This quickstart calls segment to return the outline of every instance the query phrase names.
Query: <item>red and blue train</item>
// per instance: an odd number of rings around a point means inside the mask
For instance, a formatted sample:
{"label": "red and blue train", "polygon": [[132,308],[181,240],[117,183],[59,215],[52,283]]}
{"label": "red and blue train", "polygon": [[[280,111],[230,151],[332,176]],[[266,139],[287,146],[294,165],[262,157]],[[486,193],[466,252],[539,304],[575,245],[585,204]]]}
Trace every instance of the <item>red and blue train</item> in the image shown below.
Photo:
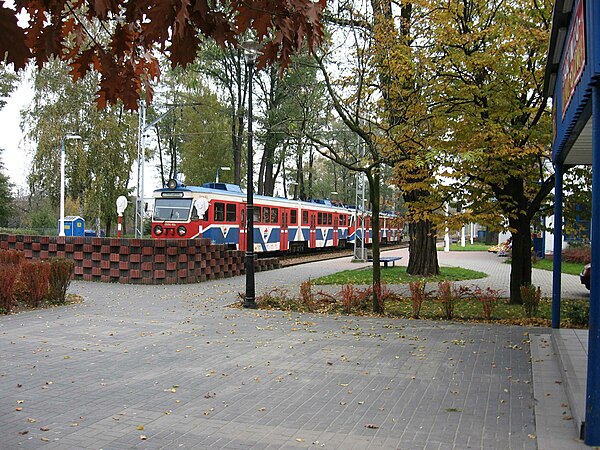
{"label": "red and blue train", "polygon": [[[254,195],[254,252],[303,252],[308,249],[325,248],[341,248],[354,244],[355,239],[364,239],[366,245],[372,243],[371,218],[369,212],[332,204],[328,201],[300,201],[274,197]],[[169,180],[168,187],[154,190],[154,210],[152,220],[152,237],[158,239],[184,239],[207,238],[213,243],[226,245],[241,250],[246,250],[246,195],[239,186],[225,183],[207,183],[202,186],[186,186],[174,180]],[[382,243],[399,243],[402,238],[402,226],[394,214],[384,213],[380,215],[380,234]]]}

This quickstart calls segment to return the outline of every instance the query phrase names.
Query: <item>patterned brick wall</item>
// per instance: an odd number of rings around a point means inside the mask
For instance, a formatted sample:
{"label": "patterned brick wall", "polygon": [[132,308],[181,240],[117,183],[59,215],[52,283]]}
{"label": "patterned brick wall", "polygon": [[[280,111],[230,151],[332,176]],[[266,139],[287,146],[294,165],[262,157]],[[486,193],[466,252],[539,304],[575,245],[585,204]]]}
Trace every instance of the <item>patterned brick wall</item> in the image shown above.
{"label": "patterned brick wall", "polygon": [[[39,236],[0,234],[0,249],[14,249],[23,251],[27,259],[47,259],[53,257],[63,257],[71,259],[75,262],[75,270],[74,279],[94,281],[142,284],[172,284],[193,283],[245,274],[245,256],[243,251],[229,250],[224,246],[211,244],[208,239],[180,240],[122,239],[115,238]],[[280,267],[278,258],[268,258],[255,261],[255,271],[269,270]]]}

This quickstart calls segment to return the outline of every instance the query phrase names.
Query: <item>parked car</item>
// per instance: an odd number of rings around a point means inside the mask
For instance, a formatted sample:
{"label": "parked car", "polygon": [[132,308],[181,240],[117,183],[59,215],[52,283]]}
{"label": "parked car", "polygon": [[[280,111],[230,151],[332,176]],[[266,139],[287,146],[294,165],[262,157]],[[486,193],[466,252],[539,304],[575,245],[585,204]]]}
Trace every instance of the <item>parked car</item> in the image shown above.
{"label": "parked car", "polygon": [[588,265],[585,265],[580,275],[581,284],[584,284],[587,289],[590,290],[590,286],[591,264],[586,264]]}

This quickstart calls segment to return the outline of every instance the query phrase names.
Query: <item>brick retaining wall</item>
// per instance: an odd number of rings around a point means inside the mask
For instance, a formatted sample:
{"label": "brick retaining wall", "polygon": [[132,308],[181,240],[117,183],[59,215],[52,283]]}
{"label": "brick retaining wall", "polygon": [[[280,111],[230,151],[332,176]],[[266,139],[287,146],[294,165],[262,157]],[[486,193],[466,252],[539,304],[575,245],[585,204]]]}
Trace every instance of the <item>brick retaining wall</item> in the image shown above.
{"label": "brick retaining wall", "polygon": [[[74,279],[82,280],[141,284],[176,284],[202,282],[207,280],[231,277],[245,273],[245,256],[243,251],[229,250],[223,245],[211,244],[208,239],[172,239],[165,240],[82,237],[34,236],[0,234],[0,249],[14,249],[23,251],[27,259],[46,259],[54,257],[64,257],[75,261]],[[279,258],[256,259],[255,271],[268,270],[279,267]]]}

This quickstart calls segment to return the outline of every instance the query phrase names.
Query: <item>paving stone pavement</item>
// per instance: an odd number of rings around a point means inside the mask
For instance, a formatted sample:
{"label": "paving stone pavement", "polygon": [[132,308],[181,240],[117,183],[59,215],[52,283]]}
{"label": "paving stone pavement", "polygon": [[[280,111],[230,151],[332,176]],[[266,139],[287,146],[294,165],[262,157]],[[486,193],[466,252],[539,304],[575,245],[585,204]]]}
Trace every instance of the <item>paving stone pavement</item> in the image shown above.
{"label": "paving stone pavement", "polygon": [[[147,286],[73,282],[69,291],[84,296],[82,304],[0,317],[0,448],[97,449],[169,449],[184,448],[271,449],[300,448],[349,449],[538,449],[528,329],[523,327],[255,311],[230,308],[244,289],[245,277],[236,278],[183,286]],[[256,273],[257,293],[274,288],[297,289],[301,281],[358,265],[345,259]],[[460,256],[462,267],[469,258],[486,260],[494,267],[491,255]],[[489,283],[504,269],[493,268]],[[441,265],[449,263],[441,253]]]}

